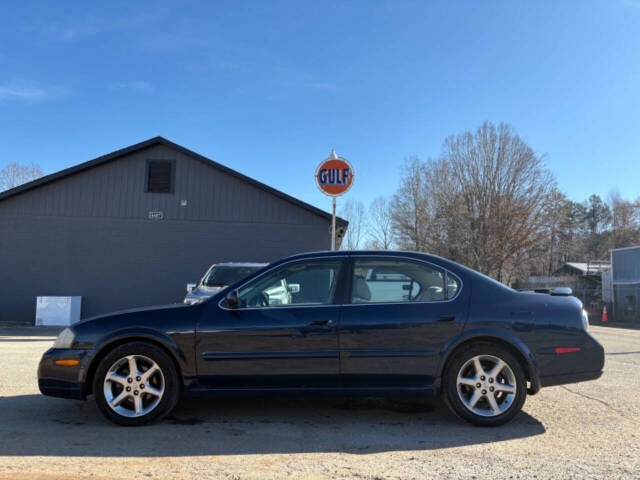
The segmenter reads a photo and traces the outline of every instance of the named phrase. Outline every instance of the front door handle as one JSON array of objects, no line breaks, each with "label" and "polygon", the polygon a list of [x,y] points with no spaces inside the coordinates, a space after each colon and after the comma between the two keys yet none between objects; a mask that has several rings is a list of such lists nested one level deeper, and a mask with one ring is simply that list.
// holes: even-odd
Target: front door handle
[{"label": "front door handle", "polygon": [[438,317],[438,321],[441,322],[449,322],[454,321],[456,317],[451,315],[442,315]]},{"label": "front door handle", "polygon": [[330,319],[326,319],[328,320],[315,320],[310,323],[310,325],[315,326],[329,326],[333,324],[333,321]]}]

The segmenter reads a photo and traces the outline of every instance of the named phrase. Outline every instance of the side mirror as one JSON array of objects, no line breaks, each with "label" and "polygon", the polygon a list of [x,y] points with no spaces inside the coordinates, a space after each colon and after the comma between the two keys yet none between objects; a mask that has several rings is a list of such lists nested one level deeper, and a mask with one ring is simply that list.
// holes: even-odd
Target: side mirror
[{"label": "side mirror", "polygon": [[195,283],[188,283],[186,287],[187,294],[188,293],[192,292],[196,287],[198,285]]},{"label": "side mirror", "polygon": [[225,306],[230,309],[234,309],[238,308],[239,299],[238,298],[238,290],[234,289],[230,291],[226,294],[225,301]]},{"label": "side mirror", "polygon": [[287,287],[288,292],[291,293],[300,293],[300,284],[288,284]]}]

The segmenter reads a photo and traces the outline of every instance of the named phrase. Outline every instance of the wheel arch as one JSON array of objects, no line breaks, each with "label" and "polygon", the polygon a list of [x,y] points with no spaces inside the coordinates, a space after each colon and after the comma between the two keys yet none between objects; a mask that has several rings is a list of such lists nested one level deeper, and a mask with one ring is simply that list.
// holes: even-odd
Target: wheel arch
[{"label": "wheel arch", "polygon": [[469,345],[475,343],[492,343],[508,349],[516,358],[524,369],[527,381],[531,384],[529,385],[526,392],[532,395],[538,392],[540,388],[540,383],[536,361],[534,356],[530,349],[519,338],[507,332],[497,331],[470,331],[449,343],[441,352],[441,359],[438,373],[441,379],[448,365],[454,357],[456,352]]},{"label": "wheel arch", "polygon": [[180,383],[180,391],[183,391],[184,387],[183,368],[184,356],[176,344],[169,339],[154,332],[122,333],[118,335],[111,336],[98,345],[95,349],[95,353],[92,357],[88,367],[85,379],[85,397],[93,392],[93,383],[96,371],[100,363],[109,353],[119,346],[136,342],[149,344],[160,348],[173,362],[177,372]]}]

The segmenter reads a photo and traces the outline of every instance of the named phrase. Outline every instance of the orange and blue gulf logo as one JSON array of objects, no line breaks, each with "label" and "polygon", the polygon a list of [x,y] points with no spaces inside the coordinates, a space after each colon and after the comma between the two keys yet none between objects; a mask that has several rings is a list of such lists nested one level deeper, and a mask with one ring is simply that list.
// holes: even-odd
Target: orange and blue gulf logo
[{"label": "orange and blue gulf logo", "polygon": [[340,158],[334,159],[330,158],[322,162],[316,170],[316,182],[319,188],[326,194],[332,196],[338,196],[346,192],[351,186],[354,180],[355,174],[351,165],[346,159]]}]

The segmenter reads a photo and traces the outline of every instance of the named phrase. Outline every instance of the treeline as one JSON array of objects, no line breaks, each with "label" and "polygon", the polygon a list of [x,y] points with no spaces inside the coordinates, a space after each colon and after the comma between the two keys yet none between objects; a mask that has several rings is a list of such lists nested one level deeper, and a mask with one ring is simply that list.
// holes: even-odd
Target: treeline
[{"label": "treeline", "polygon": [[552,174],[545,165],[544,158],[536,153],[506,124],[495,125],[486,122],[474,132],[467,132],[444,139],[441,157],[422,160],[413,156],[406,161],[398,188],[391,197],[377,197],[367,209],[360,201],[351,199],[346,202],[340,213],[350,224],[341,248],[404,249],[434,253],[461,263],[509,284],[532,275],[550,275],[566,261],[609,260],[609,249],[640,244],[640,199],[629,202],[613,191],[606,201],[594,194],[582,202],[572,201],[559,189]]}]

